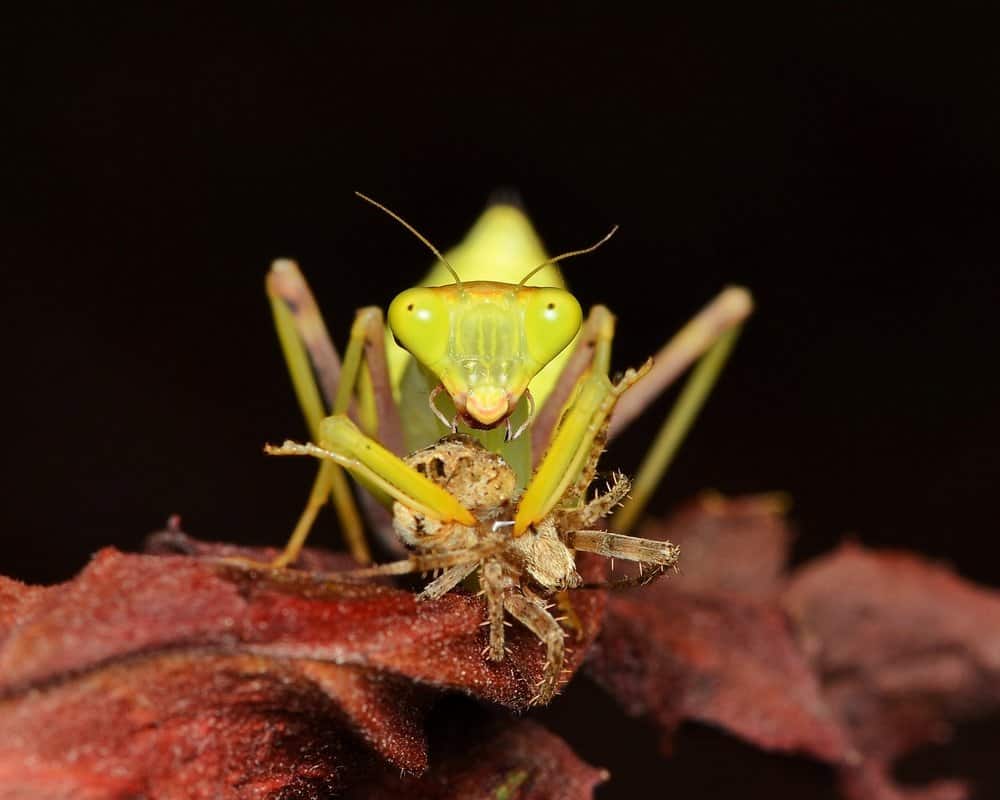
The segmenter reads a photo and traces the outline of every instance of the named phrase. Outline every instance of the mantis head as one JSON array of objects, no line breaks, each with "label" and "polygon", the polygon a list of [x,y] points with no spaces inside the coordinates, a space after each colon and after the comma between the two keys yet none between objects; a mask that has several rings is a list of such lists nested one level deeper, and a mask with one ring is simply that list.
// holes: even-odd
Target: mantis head
[{"label": "mantis head", "polygon": [[398,344],[412,354],[428,370],[435,375],[452,398],[460,420],[475,428],[493,428],[510,417],[533,377],[571,342],[582,324],[582,310],[574,295],[560,288],[534,287],[486,281],[478,281],[435,287],[418,287],[401,292],[389,305],[388,322]]},{"label": "mantis head", "polygon": [[508,421],[533,378],[571,343],[582,325],[582,310],[574,295],[562,288],[525,285],[537,272],[564,259],[595,250],[613,235],[617,227],[592,246],[547,259],[529,272],[516,284],[490,280],[462,281],[455,269],[434,245],[397,214],[358,192],[360,197],[394,218],[427,246],[455,280],[449,285],[413,288],[400,293],[389,306],[388,321],[396,342],[434,375],[452,399],[460,421],[474,428],[489,429]]}]

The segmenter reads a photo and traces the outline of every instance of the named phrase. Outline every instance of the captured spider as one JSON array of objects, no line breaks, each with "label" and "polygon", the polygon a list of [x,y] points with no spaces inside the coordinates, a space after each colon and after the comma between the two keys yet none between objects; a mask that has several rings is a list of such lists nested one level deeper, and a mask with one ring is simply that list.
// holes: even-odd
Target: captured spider
[{"label": "captured spider", "polygon": [[[605,491],[586,501],[606,435],[605,421],[578,479],[568,488],[560,504],[520,536],[512,535],[517,506],[517,474],[498,453],[491,452],[466,434],[452,434],[402,460],[452,496],[473,515],[473,524],[437,519],[399,499],[393,505],[393,528],[412,551],[410,558],[348,573],[354,577],[441,571],[417,597],[422,600],[438,599],[475,572],[487,605],[490,641],[483,653],[496,662],[504,658],[504,612],[532,631],[546,647],[546,660],[542,678],[531,704],[547,704],[556,692],[563,667],[566,632],[548,610],[550,598],[558,592],[580,586],[583,581],[576,570],[574,551],[585,551],[653,566],[649,580],[676,564],[680,550],[672,543],[616,534],[595,528],[626,498],[631,484],[622,474],[615,475]],[[286,442],[280,447],[267,447],[269,453],[279,455],[311,455],[321,458],[336,457],[317,445]],[[618,393],[638,377],[631,369],[614,389]]]}]

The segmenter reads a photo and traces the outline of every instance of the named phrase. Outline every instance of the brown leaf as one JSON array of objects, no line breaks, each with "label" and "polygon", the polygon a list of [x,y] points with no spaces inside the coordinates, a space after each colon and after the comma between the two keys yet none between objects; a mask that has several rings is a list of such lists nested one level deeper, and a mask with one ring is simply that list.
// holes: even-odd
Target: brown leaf
[{"label": "brown leaf", "polygon": [[862,798],[928,797],[951,798],[965,796],[957,783],[945,783],[920,791],[903,793],[890,782],[891,761],[921,744],[947,740],[954,722],[993,713],[1000,707],[1000,594],[963,581],[949,569],[904,552],[870,552],[856,545],[847,545],[798,571],[785,594],[785,605],[797,623],[830,700],[866,761],[859,769],[845,773],[847,796]]},{"label": "brown leaf", "polygon": [[596,786],[609,778],[607,772],[590,766],[581,761],[562,740],[531,720],[492,719],[469,725],[463,720],[453,720],[444,735],[431,741],[436,757],[432,769],[421,776],[403,776],[384,770],[347,796],[375,800],[404,797],[432,800],[472,799],[495,800],[590,800]]},{"label": "brown leaf", "polygon": [[690,593],[666,588],[629,598],[612,597],[602,633],[588,663],[588,673],[612,693],[629,714],[651,717],[665,734],[665,743],[683,720],[688,719],[719,726],[766,750],[801,752],[833,763],[850,757],[849,746],[824,703],[816,681],[798,649],[783,613],[767,604],[720,593]]},{"label": "brown leaf", "polygon": [[664,747],[682,721],[688,718],[721,727],[764,749],[805,753],[836,764],[851,757],[851,748],[820,694],[820,689],[781,609],[763,599],[774,594],[789,535],[772,496],[759,496],[730,501],[714,495],[689,506],[665,524],[645,527],[643,534],[668,536],[681,544],[682,575],[611,597],[602,632],[588,662],[588,671],[631,715],[651,717],[664,733]]},{"label": "brown leaf", "polygon": [[[366,755],[345,730],[337,706],[380,697],[398,703],[399,682],[358,668],[312,663],[306,671],[323,685],[310,687],[297,669],[252,656],[162,655],[122,663],[0,705],[0,789],[0,798],[88,798],[175,797],[251,798],[332,796],[438,798],[548,798],[582,800],[608,775],[581,762],[560,739],[533,722],[499,719],[453,727],[434,741],[435,763],[423,776],[405,776]],[[385,681],[392,690],[384,695],[369,683]],[[413,730],[413,743],[422,750],[422,733]],[[388,735],[398,735],[398,720],[391,720]],[[392,718],[391,703],[380,710]]]},{"label": "brown leaf", "polygon": [[[338,694],[328,691],[337,671],[345,684],[362,679],[359,668],[322,665],[335,673],[322,689],[303,677],[294,667],[251,655],[182,654],[139,657],[11,697],[0,703],[0,798],[87,798],[178,797],[267,798],[297,790],[303,796],[328,795],[342,786],[342,769],[362,758],[337,709]],[[398,741],[395,755],[408,746],[410,763],[418,765],[424,757],[421,732],[412,730],[412,741]],[[379,709],[370,717],[393,711],[396,691],[389,690]],[[397,712],[405,727],[414,728],[408,714]]]},{"label": "brown leaf", "polygon": [[683,591],[721,590],[759,598],[773,597],[782,588],[784,571],[792,538],[783,514],[789,502],[782,494],[763,494],[729,498],[707,491],[665,519],[650,518],[637,534],[647,538],[672,541],[681,548],[680,573],[670,581],[673,588]]},{"label": "brown leaf", "polygon": [[[300,786],[336,787],[358,759],[349,729],[397,768],[418,773],[428,765],[421,719],[429,687],[458,690],[514,708],[525,707],[541,675],[545,648],[524,628],[511,629],[509,656],[497,665],[481,656],[486,637],[482,600],[453,593],[433,602],[417,602],[410,592],[294,571],[252,572],[202,557],[125,555],[104,549],[72,582],[47,588],[27,587],[12,581],[0,581],[0,691],[0,777],[0,786],[32,787],[33,796],[179,796],[271,797]],[[569,660],[573,668],[596,633],[603,605],[602,592],[576,592],[574,607],[583,624],[584,642]]]}]

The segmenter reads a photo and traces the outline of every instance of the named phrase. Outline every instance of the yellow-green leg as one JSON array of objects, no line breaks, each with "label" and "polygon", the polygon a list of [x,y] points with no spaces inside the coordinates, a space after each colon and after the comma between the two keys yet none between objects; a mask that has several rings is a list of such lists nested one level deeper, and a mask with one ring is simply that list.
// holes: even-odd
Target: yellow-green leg
[{"label": "yellow-green leg", "polygon": [[[327,414],[323,398],[335,414],[355,410],[368,434],[378,435],[397,453],[402,446],[402,435],[398,415],[392,400],[385,360],[384,327],[381,309],[367,308],[359,311],[352,326],[351,336],[342,366],[309,287],[293,261],[275,261],[267,280],[267,290],[279,338],[295,391],[314,441],[320,440],[322,423]],[[324,460],[319,470],[306,505],[282,553],[274,562],[274,566],[285,566],[295,561],[327,496],[332,497],[348,549],[359,563],[370,563],[371,557],[365,537],[362,519],[343,471],[335,462]]]},{"label": "yellow-green leg", "polygon": [[318,440],[320,444],[287,442],[279,447],[267,446],[266,451],[273,455],[310,455],[348,470],[362,483],[375,489],[427,517],[437,520],[471,526],[478,521],[453,495],[366,435],[343,413],[325,418],[320,425]]},{"label": "yellow-green leg", "polygon": [[727,288],[663,347],[654,360],[639,371],[628,371],[618,384],[612,385],[607,375],[615,319],[603,307],[596,307],[587,324],[592,326],[589,340],[582,337],[578,352],[591,366],[577,381],[574,398],[564,410],[557,429],[519,504],[513,534],[520,535],[555,508],[580,474],[596,438],[610,418],[608,438],[623,427],[622,415],[626,424],[695,361],[701,359],[642,464],[632,489],[632,497],[612,520],[612,528],[624,533],[634,524],[710,392],[733,345],[740,325],[752,309],[752,300],[746,289]]},{"label": "yellow-green leg", "polygon": [[610,349],[614,331],[615,318],[605,306],[599,305],[592,307],[578,337],[574,350],[560,374],[559,379],[537,414],[531,427],[532,463],[536,468],[545,452],[557,425],[583,375],[589,371],[597,360],[604,364],[603,372],[607,373],[610,361]]},{"label": "yellow-green leg", "polygon": [[[630,413],[633,407],[631,395],[641,392],[646,381],[658,381],[664,386],[669,385],[690,364],[697,359],[697,363],[651,446],[646,453],[633,481],[630,496],[611,520],[610,527],[619,533],[627,533],[633,529],[712,390],[738,337],[743,322],[752,311],[753,303],[750,293],[739,287],[730,287],[721,293],[664,346],[654,359],[654,367],[617,406],[611,420],[609,438],[616,434],[619,413]],[[660,373],[656,374],[656,363],[661,365]]]},{"label": "yellow-green leg", "polygon": [[606,373],[598,370],[596,357],[594,367],[580,382],[576,396],[563,415],[554,437],[520,500],[516,514],[513,535],[519,536],[543,519],[563,498],[571,486],[577,481],[597,438],[620,396],[650,369],[651,361],[638,370],[629,369],[617,384],[612,384]]}]

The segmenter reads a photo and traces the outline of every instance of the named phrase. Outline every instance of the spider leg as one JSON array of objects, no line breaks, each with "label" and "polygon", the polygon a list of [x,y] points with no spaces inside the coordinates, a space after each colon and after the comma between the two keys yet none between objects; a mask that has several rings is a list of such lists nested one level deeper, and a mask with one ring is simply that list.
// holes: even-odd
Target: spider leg
[{"label": "spider leg", "polygon": [[565,521],[559,524],[560,530],[573,530],[589,528],[608,516],[618,506],[626,499],[631,487],[631,482],[623,473],[615,473],[612,477],[606,491],[597,495],[582,508],[558,513],[565,514]]},{"label": "spider leg", "polygon": [[417,600],[434,600],[439,598],[455,587],[460,583],[480,565],[477,559],[469,562],[447,567],[443,573],[424,587],[423,591],[418,595]]},{"label": "spider leg", "polygon": [[529,600],[519,593],[508,593],[504,601],[504,606],[508,612],[536,635],[546,647],[546,660],[536,696],[532,699],[531,704],[547,704],[554,696],[563,667],[565,652],[565,634],[557,621],[540,605]]},{"label": "spider leg", "polygon": [[[473,568],[477,566],[482,555],[479,549],[468,549],[439,553],[414,553],[407,559],[374,566],[361,568],[342,573],[335,573],[336,575],[352,578],[361,578],[402,575],[429,571],[441,568],[448,570],[452,568],[469,565]],[[441,580],[442,576],[427,587]]]},{"label": "spider leg", "polygon": [[558,620],[562,627],[573,632],[578,640],[582,639],[584,635],[584,630],[582,622],[579,616],[572,605],[572,600],[570,592],[566,590],[562,590],[557,592],[554,598],[555,603],[561,616]]},{"label": "spider leg", "polygon": [[505,595],[509,582],[505,578],[502,565],[498,559],[493,558],[486,561],[482,569],[481,580],[487,603],[487,617],[490,628],[489,644],[487,649],[490,660],[497,661],[503,660],[505,649],[504,615]]},{"label": "spider leg", "polygon": [[567,545],[575,549],[598,554],[606,557],[626,559],[643,564],[656,565],[665,568],[673,567],[678,560],[680,548],[668,541],[659,541],[618,534],[600,530],[578,530],[565,533]]}]

